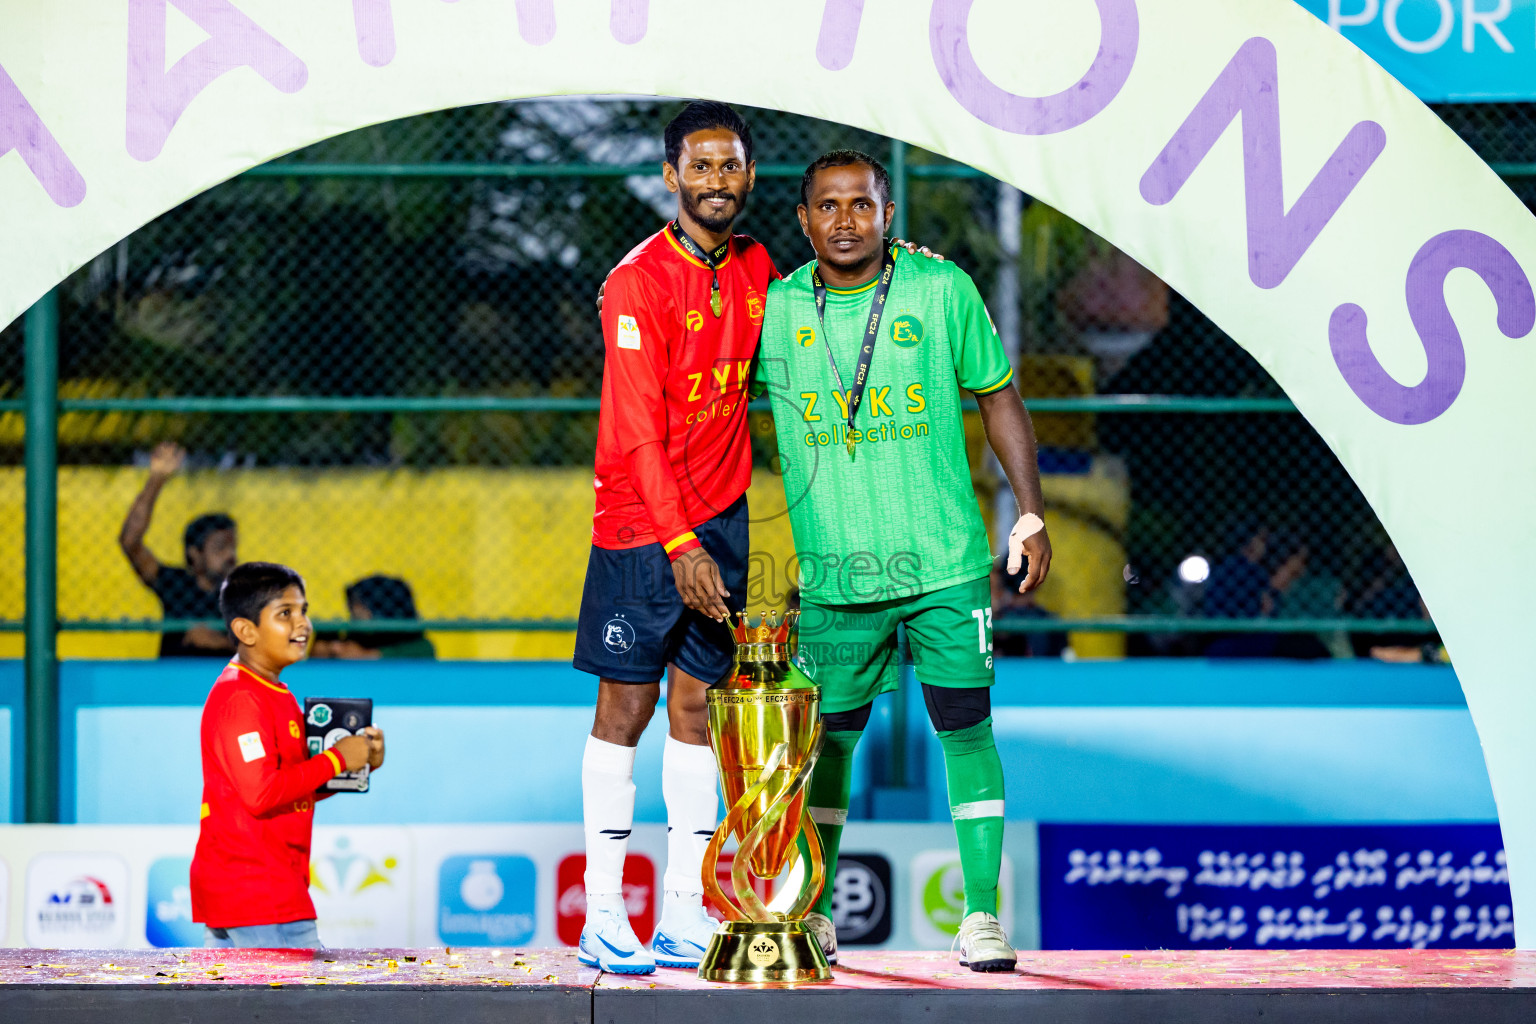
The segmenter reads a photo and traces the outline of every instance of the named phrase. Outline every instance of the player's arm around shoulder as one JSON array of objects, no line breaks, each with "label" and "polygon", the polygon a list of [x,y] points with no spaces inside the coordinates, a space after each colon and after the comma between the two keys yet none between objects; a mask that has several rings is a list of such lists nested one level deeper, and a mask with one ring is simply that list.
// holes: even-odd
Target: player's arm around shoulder
[{"label": "player's arm around shoulder", "polygon": [[765,311],[755,361],[751,394],[755,397],[771,396],[774,392],[784,392],[788,385],[785,336],[791,290],[785,279],[775,277],[768,285],[765,301]]}]

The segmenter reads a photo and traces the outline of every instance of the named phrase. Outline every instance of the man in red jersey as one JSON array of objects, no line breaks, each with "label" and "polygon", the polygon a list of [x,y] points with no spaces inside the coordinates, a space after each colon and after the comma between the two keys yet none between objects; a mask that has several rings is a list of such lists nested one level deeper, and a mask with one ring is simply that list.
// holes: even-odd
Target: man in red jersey
[{"label": "man in red jersey", "polygon": [[238,644],[237,654],[212,687],[202,712],[201,733],[204,788],[199,837],[191,868],[192,919],[207,926],[207,947],[314,948],[320,946],[309,890],[309,855],[317,788],[342,771],[383,765],[383,732],[371,726],[364,735],[346,737],[318,755],[310,756],[305,741],[300,708],[292,693],[280,681],[281,670],[303,658],[311,633],[303,580],[287,566],[257,562],[237,566],[222,583],[220,609]]},{"label": "man in red jersey", "polygon": [[[746,493],[752,473],[747,425],[747,391],[769,282],[779,276],[763,246],[730,230],[755,182],[751,132],[743,118],[724,103],[692,102],[666,127],[664,178],[678,198],[678,219],[633,249],[607,281],[602,311],[606,356],[596,460],[593,542],[579,620],[574,667],[601,677],[595,722],[582,759],[588,912],[578,951],[583,963],[620,973],[650,973],[655,966],[696,967],[715,927],[702,906],[701,857],[716,824],[717,771],[706,733],[705,690],[729,673],[735,648],[724,618],[743,607],[749,550]],[[649,951],[629,927],[622,896],[622,869],[633,819],[635,748],[656,707],[663,670],[669,673],[662,785],[670,830],[662,916]]]}]

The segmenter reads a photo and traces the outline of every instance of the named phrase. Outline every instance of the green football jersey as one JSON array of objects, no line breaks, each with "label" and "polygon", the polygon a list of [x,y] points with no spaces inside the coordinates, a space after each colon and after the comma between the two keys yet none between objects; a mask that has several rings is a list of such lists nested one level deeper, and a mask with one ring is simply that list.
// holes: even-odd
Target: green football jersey
[{"label": "green football jersey", "polygon": [[810,263],[769,287],[760,346],[758,380],[771,399],[802,592],[819,603],[850,604],[909,597],[988,575],[992,558],[966,458],[960,388],[983,394],[1006,387],[1013,374],[975,284],[959,267],[899,250],[864,394],[851,432],[856,454],[848,455],[847,398],[829,364],[826,346],[831,346],[843,384],[851,388],[877,282],[856,290],[828,290],[824,327],[817,319]]}]

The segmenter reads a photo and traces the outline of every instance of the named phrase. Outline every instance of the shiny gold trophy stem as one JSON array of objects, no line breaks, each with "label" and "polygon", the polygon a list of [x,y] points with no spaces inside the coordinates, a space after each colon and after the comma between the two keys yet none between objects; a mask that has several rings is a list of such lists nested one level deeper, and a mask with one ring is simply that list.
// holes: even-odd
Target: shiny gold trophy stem
[{"label": "shiny gold trophy stem", "polygon": [[[736,629],[738,668],[726,685],[707,691],[711,745],[717,757],[727,798],[740,791],[706,849],[701,878],[708,898],[727,919],[716,932],[700,964],[699,976],[706,981],[756,984],[814,982],[832,978],[824,953],[802,919],[821,891],[825,878],[823,851],[804,798],[809,777],[820,751],[824,730],[819,714],[819,689],[811,685],[784,687],[790,673],[788,655],[794,612],[781,627],[770,613],[754,628],[741,621]],[[795,839],[802,831],[807,840],[808,860],[799,894],[787,914],[769,911],[751,885],[750,875],[779,877],[800,858]],[[728,837],[734,833],[740,840],[731,871],[733,901],[718,882],[718,861]]]}]

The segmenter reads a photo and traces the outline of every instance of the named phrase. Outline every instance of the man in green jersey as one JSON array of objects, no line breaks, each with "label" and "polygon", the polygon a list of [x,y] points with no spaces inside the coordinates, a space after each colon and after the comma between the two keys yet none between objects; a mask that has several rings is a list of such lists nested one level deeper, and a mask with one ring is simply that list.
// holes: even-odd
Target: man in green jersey
[{"label": "man in green jersey", "polygon": [[[964,880],[965,914],[957,932],[962,963],[977,971],[1013,970],[1017,959],[997,917],[1003,821],[1003,776],[991,729],[989,688],[995,680],[991,650],[990,549],[967,464],[960,390],[975,394],[985,429],[1024,513],[1009,538],[1009,569],[1016,573],[1027,556],[1029,570],[1020,590],[1032,590],[1045,579],[1050,561],[1033,430],[1012,377],[1012,369],[973,281],[952,263],[924,260],[885,246],[884,235],[894,213],[887,171],[868,154],[840,150],[818,159],[803,175],[799,218],[818,258],[770,287],[760,346],[759,382],[770,395],[800,571],[802,609],[800,665],[821,687],[826,738],[807,799],[827,856],[827,878],[835,878],[837,852],[849,802],[852,756],[877,695],[898,688],[897,625],[905,624],[916,672],[943,752]],[[829,883],[808,920],[831,960],[836,954]]]}]

